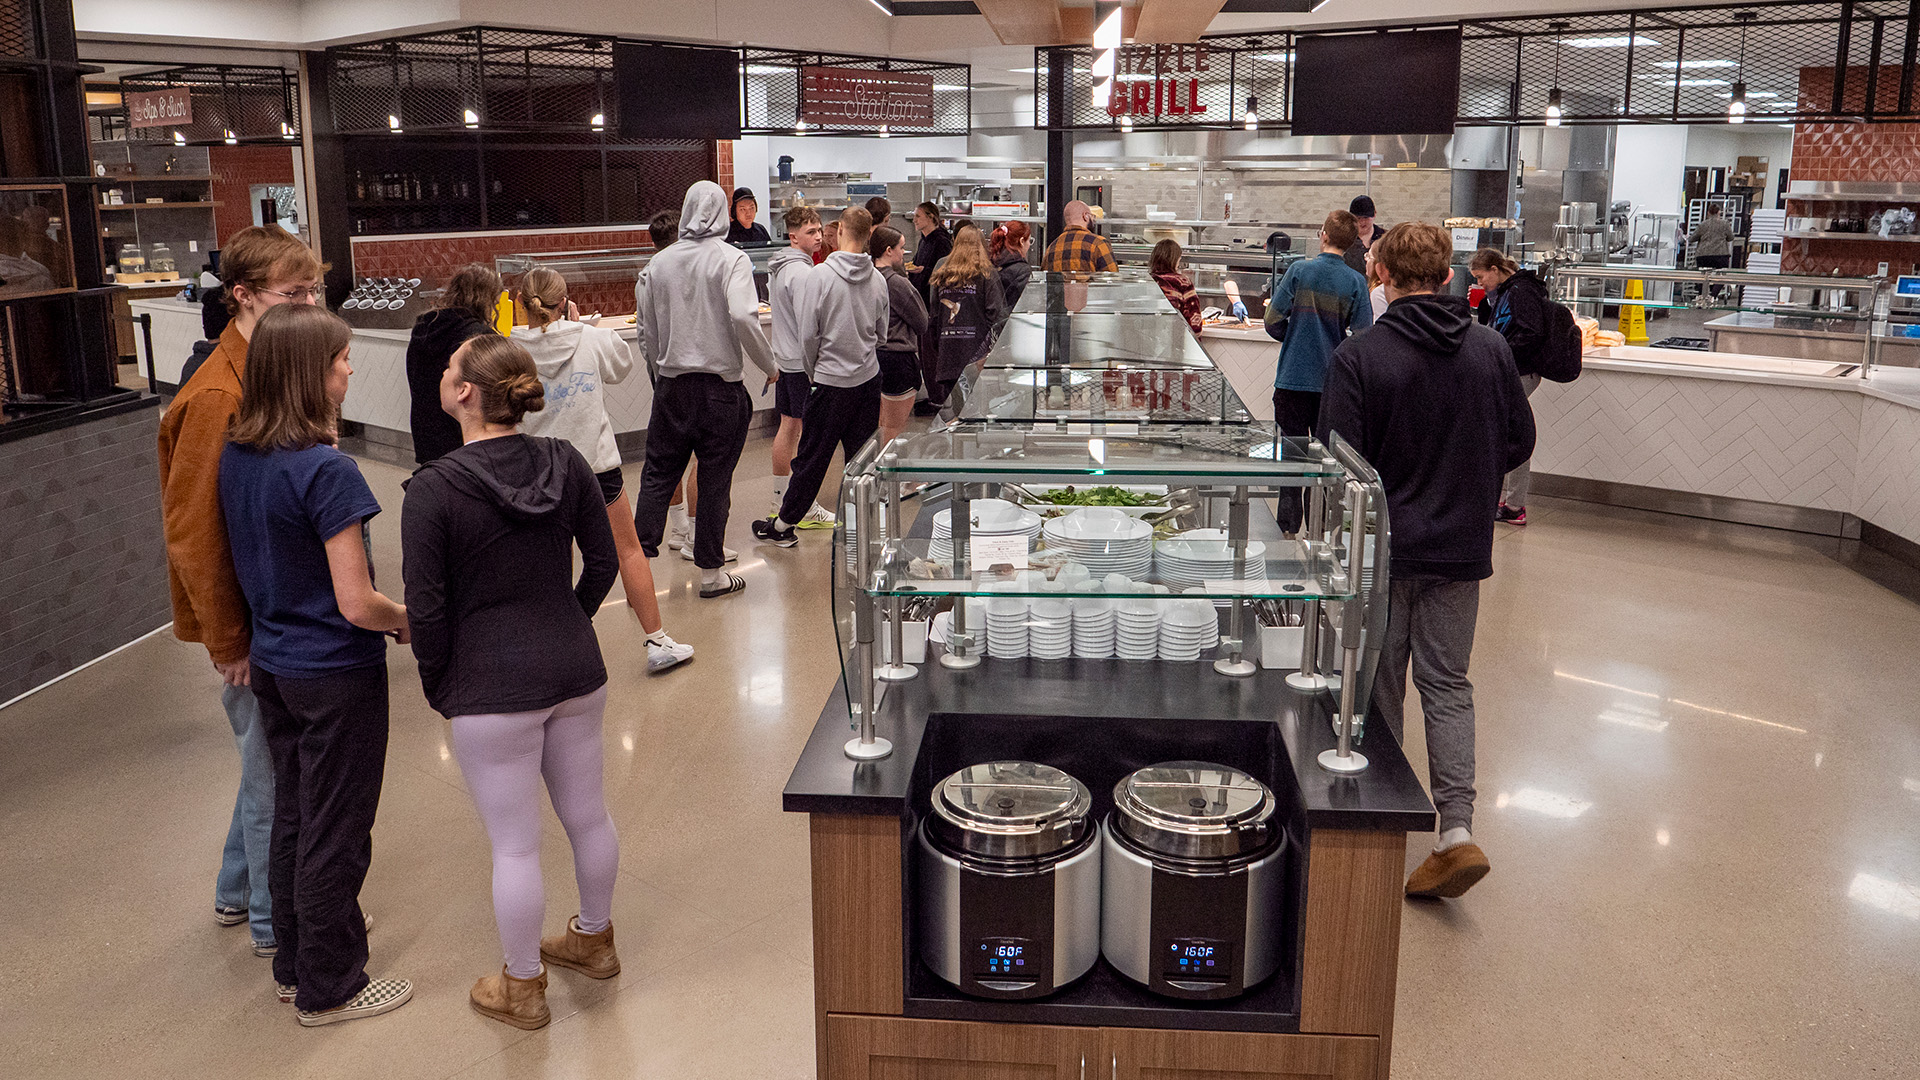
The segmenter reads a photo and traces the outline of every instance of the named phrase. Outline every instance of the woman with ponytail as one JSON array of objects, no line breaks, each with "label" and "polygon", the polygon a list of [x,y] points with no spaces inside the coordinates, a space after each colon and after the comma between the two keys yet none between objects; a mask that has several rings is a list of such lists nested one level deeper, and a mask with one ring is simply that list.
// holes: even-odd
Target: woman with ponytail
[{"label": "woman with ponytail", "polygon": [[[469,999],[479,1013],[526,1030],[548,1024],[545,962],[603,980],[620,972],[611,925],[612,894],[618,867],[617,837],[603,797],[602,723],[608,677],[591,619],[618,575],[617,550],[598,482],[585,458],[568,441],[522,434],[523,420],[554,407],[528,351],[511,339],[483,335],[457,349],[440,384],[441,407],[460,425],[464,445],[420,468],[408,485],[403,514],[403,569],[412,642],[428,703],[451,721],[453,749],[492,843],[494,911],[505,959],[502,971],[476,981]],[[542,939],[545,910],[539,858],[542,779],[572,847],[581,907],[563,933]],[[581,577],[573,579],[573,549],[582,553]]]},{"label": "woman with ponytail", "polygon": [[567,297],[566,279],[548,267],[536,267],[524,274],[515,296],[527,313],[528,326],[514,328],[512,336],[532,357],[547,394],[546,408],[529,414],[523,424],[527,433],[566,440],[587,459],[601,486],[607,516],[619,553],[620,576],[628,603],[646,635],[648,672],[659,673],[692,658],[693,646],[679,643],[665,632],[650,564],[638,540],[632,507],[624,488],[620,454],[605,403],[605,385],[622,382],[633,370],[633,355],[614,331],[583,323]]}]

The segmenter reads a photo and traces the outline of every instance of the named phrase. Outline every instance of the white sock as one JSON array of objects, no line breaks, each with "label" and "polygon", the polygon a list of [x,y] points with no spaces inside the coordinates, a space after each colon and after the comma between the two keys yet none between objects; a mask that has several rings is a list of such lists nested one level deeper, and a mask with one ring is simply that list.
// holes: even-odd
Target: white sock
[{"label": "white sock", "polygon": [[691,522],[686,512],[684,504],[671,504],[669,508],[669,529],[675,532],[684,532],[689,530]]},{"label": "white sock", "polygon": [[1444,830],[1440,833],[1434,848],[1434,853],[1442,853],[1452,848],[1473,842],[1469,828],[1457,827]]},{"label": "white sock", "polygon": [[713,586],[721,583],[723,579],[723,569],[719,568],[710,569],[702,568],[701,572],[703,586]]},{"label": "white sock", "polygon": [[696,527],[696,519],[691,516],[685,517],[685,535],[689,544],[692,543]]},{"label": "white sock", "polygon": [[788,487],[789,480],[789,476],[775,476],[773,479],[773,493],[776,500],[781,499],[785,494]]},{"label": "white sock", "polygon": [[646,639],[649,643],[664,646],[669,639],[669,637],[663,627],[659,630],[646,634]]},{"label": "white sock", "polygon": [[795,523],[789,523],[782,518],[775,517],[775,526],[776,530],[790,530],[796,527]]}]

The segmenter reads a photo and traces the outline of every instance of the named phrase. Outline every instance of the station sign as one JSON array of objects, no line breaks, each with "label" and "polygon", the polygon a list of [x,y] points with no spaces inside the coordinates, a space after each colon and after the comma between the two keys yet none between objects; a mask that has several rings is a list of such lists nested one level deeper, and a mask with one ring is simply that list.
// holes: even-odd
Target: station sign
[{"label": "station sign", "polygon": [[130,127],[135,129],[166,126],[184,126],[193,123],[192,94],[190,88],[170,88],[161,90],[125,94],[125,103]]},{"label": "station sign", "polygon": [[1201,119],[1207,111],[1207,105],[1200,100],[1200,74],[1210,70],[1207,45],[1154,45],[1122,47],[1115,52],[1115,81],[1105,110],[1112,116]]},{"label": "station sign", "polygon": [[809,64],[801,68],[800,120],[810,124],[873,127],[887,126],[908,129],[934,127],[934,77],[927,75]]}]

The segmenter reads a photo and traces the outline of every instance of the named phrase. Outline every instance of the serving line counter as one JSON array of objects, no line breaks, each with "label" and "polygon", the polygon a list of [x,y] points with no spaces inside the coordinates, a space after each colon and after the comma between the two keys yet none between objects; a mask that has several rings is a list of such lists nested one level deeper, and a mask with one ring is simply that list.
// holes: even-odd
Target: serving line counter
[{"label": "serving line counter", "polygon": [[[411,402],[404,361],[411,330],[355,327],[350,348],[355,371],[341,417],[359,427],[358,435],[369,441],[411,451],[410,418]],[[177,387],[182,368],[202,334],[199,305],[171,299],[132,301],[131,311],[152,316],[153,359],[149,360],[143,343],[140,349],[140,366],[165,387]],[[651,415],[652,387],[637,353],[634,371],[625,381],[607,386],[606,405],[625,458],[637,461],[644,445],[643,435]],[[773,424],[774,396],[758,392],[752,368],[747,377],[758,426]],[[630,314],[603,317],[599,324],[615,330],[631,348],[636,336]],[[762,325],[768,325],[771,317],[761,314]]]}]

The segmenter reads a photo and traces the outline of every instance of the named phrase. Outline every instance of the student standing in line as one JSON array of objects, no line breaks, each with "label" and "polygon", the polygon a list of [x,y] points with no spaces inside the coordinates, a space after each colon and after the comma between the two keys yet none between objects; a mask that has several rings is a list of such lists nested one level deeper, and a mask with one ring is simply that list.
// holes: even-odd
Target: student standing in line
[{"label": "student standing in line", "polygon": [[724,572],[724,534],[730,509],[732,478],[751,423],[752,401],[743,386],[743,353],[773,384],[779,373],[760,325],[751,263],[744,252],[726,245],[726,195],[715,183],[700,180],[689,188],[682,208],[681,239],[652,258],[641,321],[643,355],[657,365],[660,378],[654,398],[635,522],[644,553],[656,557],[667,517],[668,500],[694,453],[699,455],[698,488],[709,513],[699,516],[694,535],[695,562],[702,574],[701,598],[719,598],[745,589],[744,579]]},{"label": "student standing in line", "polygon": [[891,227],[891,204],[887,198],[880,196],[875,196],[868,199],[864,206],[868,212],[874,228]]},{"label": "student standing in line", "polygon": [[625,492],[620,452],[606,408],[604,386],[623,382],[632,371],[632,354],[614,331],[580,323],[561,274],[547,267],[534,267],[522,278],[517,297],[527,314],[529,325],[515,328],[511,337],[532,356],[545,390],[546,409],[531,412],[526,419],[528,433],[566,440],[589,461],[596,475],[618,553],[621,581],[630,607],[646,633],[647,671],[658,674],[692,658],[693,647],[676,641],[665,631],[650,564],[635,532],[630,501]]},{"label": "student standing in line", "polygon": [[[610,913],[619,860],[618,839],[603,797],[602,729],[608,676],[591,620],[615,579],[620,557],[598,479],[572,442],[519,431],[546,406],[545,381],[518,341],[477,338],[457,352],[440,383],[445,411],[460,424],[465,445],[421,469],[408,486],[403,515],[404,575],[413,646],[427,699],[450,722],[454,752],[492,844],[494,913],[505,959],[500,973],[478,979],[469,1000],[480,1014],[529,1031],[550,1022],[543,961],[604,980],[620,973]],[[580,905],[563,934],[541,939],[545,902],[540,860],[542,779],[572,848]],[[573,578],[573,551],[577,545],[583,566],[577,584]]]},{"label": "student standing in line", "polygon": [[998,226],[990,233],[988,250],[990,258],[997,270],[1007,308],[1011,310],[1016,306],[1032,274],[1032,267],[1027,257],[1031,242],[1031,230],[1025,222],[1013,221]]},{"label": "student standing in line", "polygon": [[1119,269],[1107,239],[1093,232],[1090,227],[1093,217],[1091,207],[1083,201],[1073,200],[1062,208],[1064,227],[1060,235],[1049,244],[1044,254],[1042,269],[1054,273],[1077,273],[1110,272]]},{"label": "student standing in line", "polygon": [[[1329,214],[1319,234],[1320,255],[1291,264],[1269,300],[1264,319],[1267,334],[1283,343],[1276,372],[1273,402],[1276,423],[1282,436],[1323,436],[1318,420],[1327,364],[1334,350],[1352,333],[1360,333],[1373,323],[1365,279],[1346,265],[1343,255],[1354,243],[1354,218],[1349,212],[1336,210]],[[1289,490],[1278,501],[1279,525],[1289,534],[1298,532],[1304,515],[1300,494]]]},{"label": "student standing in line", "polygon": [[753,191],[747,187],[738,187],[732,193],[729,226],[726,237],[726,242],[737,245],[771,243],[771,238],[765,226],[756,222],[758,203]]},{"label": "student standing in line", "polygon": [[975,228],[956,236],[953,252],[930,283],[936,297],[931,307],[934,356],[922,362],[928,373],[928,397],[935,405],[944,403],[961,374],[989,351],[996,331],[1009,317],[997,276]]},{"label": "student standing in line", "polygon": [[1489,872],[1487,856],[1472,839],[1475,719],[1469,670],[1481,581],[1492,575],[1493,518],[1503,475],[1532,454],[1535,427],[1509,348],[1499,334],[1475,323],[1464,297],[1435,295],[1451,277],[1449,232],[1420,222],[1397,225],[1374,249],[1392,303],[1377,327],[1338,346],[1327,381],[1321,425],[1346,439],[1381,475],[1393,530],[1389,622],[1369,710],[1402,742],[1408,663],[1424,714],[1431,789],[1438,812],[1438,839],[1433,852],[1406,880],[1408,896],[1458,897]]},{"label": "student standing in line", "polygon": [[[697,460],[689,465],[687,476],[675,486],[668,509],[667,547],[671,550],[677,550],[686,561],[693,561],[692,537],[697,510]],[[647,307],[648,276],[651,265],[651,260],[636,278],[636,342],[646,366],[650,384],[658,391],[658,373],[656,360],[645,352],[645,314]],[[677,209],[656,213],[649,221],[648,230],[655,254],[678,241],[680,213]],[[727,547],[724,551],[727,562],[736,560],[737,552]]]},{"label": "student standing in line", "polygon": [[[788,487],[793,459],[801,439],[805,411],[811,387],[806,374],[799,333],[803,287],[822,247],[822,227],[817,211],[808,207],[793,207],[784,216],[790,246],[775,253],[768,262],[768,296],[771,318],[771,347],[781,375],[774,388],[779,424],[770,450],[774,483],[773,512],[777,512]],[[836,517],[816,502],[797,527],[833,527]]]},{"label": "student standing in line", "polygon": [[758,540],[790,548],[798,542],[794,527],[808,513],[827,475],[837,445],[850,461],[879,428],[883,380],[877,351],[889,333],[889,298],[887,286],[868,253],[872,224],[865,209],[851,208],[840,219],[840,247],[822,265],[811,270],[802,296],[800,338],[811,390],[791,487],[776,517],[755,519],[752,530]]},{"label": "student standing in line", "polygon": [[930,327],[930,317],[924,304],[903,270],[905,256],[904,237],[898,230],[883,226],[873,230],[867,250],[886,283],[889,306],[888,330],[878,352],[882,397],[879,425],[881,443],[889,443],[903,431],[912,413],[915,398],[922,383],[920,355]]},{"label": "student standing in line", "polygon": [[1376,323],[1384,315],[1389,305],[1378,262],[1370,249],[1365,256],[1363,273],[1369,289],[1368,297],[1372,318]]},{"label": "student standing in line", "polygon": [[942,215],[937,205],[929,201],[920,203],[915,209],[912,221],[920,239],[911,262],[906,265],[909,279],[931,306],[930,280],[936,265],[950,254],[953,244],[953,236],[942,224]]},{"label": "student standing in line", "polygon": [[[1548,305],[1553,302],[1545,286],[1531,270],[1520,269],[1515,261],[1496,249],[1483,248],[1472,257],[1469,270],[1477,283],[1488,293],[1484,305],[1490,316],[1487,323],[1506,340],[1513,356],[1525,396],[1530,398],[1541,383],[1540,366],[1549,336]],[[1526,526],[1526,502],[1530,488],[1530,459],[1514,467],[1505,477],[1495,520],[1517,526]]]},{"label": "student standing in line", "polygon": [[1351,201],[1348,211],[1354,218],[1355,230],[1355,241],[1342,254],[1344,261],[1359,274],[1367,275],[1364,257],[1385,234],[1386,229],[1375,224],[1376,207],[1370,196],[1360,195]]},{"label": "student standing in line", "polygon": [[1186,321],[1191,331],[1197,336],[1203,328],[1202,307],[1191,280],[1181,272],[1182,247],[1172,239],[1163,239],[1156,244],[1150,255],[1150,269],[1154,279],[1175,309]]},{"label": "student standing in line", "polygon": [[244,228],[229,238],[223,249],[223,292],[231,317],[206,361],[185,381],[159,422],[160,499],[175,637],[203,644],[222,683],[221,699],[240,755],[240,781],[215,887],[214,917],[221,926],[249,924],[255,954],[270,957],[276,949],[269,882],[269,856],[275,800],[273,762],[250,679],[251,622],[231,552],[219,494],[219,467],[228,425],[242,403],[248,344],[261,315],[284,303],[311,304],[318,297],[324,265],[296,238],[277,226]]},{"label": "student standing in line", "polygon": [[249,341],[243,394],[220,461],[219,494],[235,568],[252,620],[250,674],[274,762],[276,793],[269,879],[273,894],[274,976],[281,1000],[295,1003],[302,1026],[316,1026],[388,1013],[412,998],[412,984],[406,979],[367,977],[367,927],[357,900],[372,858],[371,830],[380,800],[388,738],[387,633],[406,641],[407,610],[374,589],[366,526],[381,509],[353,460],[335,447],[337,418],[352,372],[348,356],[351,328],[324,308],[295,303],[270,309],[260,318]]},{"label": "student standing in line", "polygon": [[420,316],[414,324],[406,354],[406,370],[411,396],[410,427],[416,464],[424,464],[461,446],[459,429],[439,407],[438,384],[452,353],[469,338],[493,332],[494,309],[502,290],[501,278],[493,268],[477,263],[460,268],[449,280],[438,307]]}]

